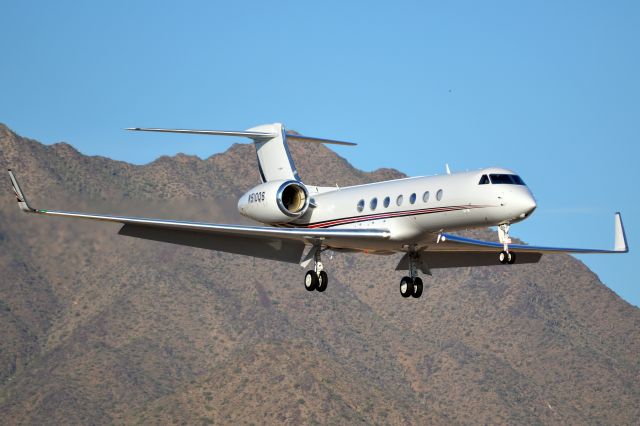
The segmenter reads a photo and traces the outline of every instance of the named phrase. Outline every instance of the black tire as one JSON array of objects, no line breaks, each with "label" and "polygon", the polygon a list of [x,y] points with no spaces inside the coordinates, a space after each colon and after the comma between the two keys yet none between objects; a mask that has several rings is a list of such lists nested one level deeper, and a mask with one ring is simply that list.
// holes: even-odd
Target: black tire
[{"label": "black tire", "polygon": [[328,284],[328,276],[326,272],[325,271],[321,271],[318,276],[318,285],[316,289],[316,290],[320,292],[324,292],[327,288]]},{"label": "black tire", "polygon": [[415,298],[420,298],[423,292],[423,282],[421,278],[417,277],[416,277],[413,282],[414,286],[412,296]]},{"label": "black tire", "polygon": [[513,252],[509,252],[508,255],[508,264],[514,264],[516,261],[516,254]]},{"label": "black tire", "polygon": [[501,251],[499,254],[499,262],[502,264],[506,264],[508,261],[508,255],[506,251]]},{"label": "black tire", "polygon": [[413,279],[407,276],[406,276],[401,279],[400,284],[400,293],[402,297],[406,298],[410,297],[413,293],[414,289]]},{"label": "black tire", "polygon": [[309,270],[305,275],[304,285],[306,290],[309,291],[313,291],[317,289],[319,282],[318,276],[315,271],[311,270]]}]

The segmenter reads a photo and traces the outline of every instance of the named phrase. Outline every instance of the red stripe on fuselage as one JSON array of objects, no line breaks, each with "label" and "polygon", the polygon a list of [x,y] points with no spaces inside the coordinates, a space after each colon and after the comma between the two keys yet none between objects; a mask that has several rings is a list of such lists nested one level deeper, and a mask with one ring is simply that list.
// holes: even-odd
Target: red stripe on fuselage
[{"label": "red stripe on fuselage", "polygon": [[456,206],[438,207],[426,209],[421,209],[404,211],[373,214],[362,216],[356,216],[326,221],[303,225],[294,225],[298,228],[323,228],[346,224],[387,218],[404,217],[418,215],[453,211],[488,207],[490,206],[462,205],[464,206]]}]

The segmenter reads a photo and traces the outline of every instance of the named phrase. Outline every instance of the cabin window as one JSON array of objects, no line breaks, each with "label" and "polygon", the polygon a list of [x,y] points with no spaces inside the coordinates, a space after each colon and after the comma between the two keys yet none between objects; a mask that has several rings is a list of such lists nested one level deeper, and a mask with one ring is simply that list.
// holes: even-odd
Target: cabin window
[{"label": "cabin window", "polygon": [[389,207],[390,201],[390,197],[388,196],[384,198],[383,204],[385,208]]},{"label": "cabin window", "polygon": [[373,198],[370,202],[370,208],[371,210],[375,210],[377,206],[378,201],[377,198]]},{"label": "cabin window", "polygon": [[429,199],[430,195],[429,191],[425,191],[422,198],[424,203],[427,203]]},{"label": "cabin window", "polygon": [[416,200],[416,194],[414,193],[412,193],[410,197],[410,204],[414,204]]},{"label": "cabin window", "polygon": [[357,210],[358,212],[362,212],[364,208],[365,202],[363,199],[359,201],[357,205]]},{"label": "cabin window", "polygon": [[479,185],[483,185],[488,184],[490,183],[489,178],[487,175],[482,175],[482,176],[479,182]]},{"label": "cabin window", "polygon": [[403,195],[399,195],[396,200],[396,202],[397,206],[401,206],[403,202]]},{"label": "cabin window", "polygon": [[436,198],[439,202],[442,199],[443,195],[443,190],[441,189],[439,189],[436,194]]}]

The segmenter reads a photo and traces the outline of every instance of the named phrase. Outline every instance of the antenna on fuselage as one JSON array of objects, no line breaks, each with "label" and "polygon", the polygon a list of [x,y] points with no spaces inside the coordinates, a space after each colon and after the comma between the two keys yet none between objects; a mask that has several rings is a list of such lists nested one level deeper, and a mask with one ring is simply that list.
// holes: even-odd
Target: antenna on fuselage
[{"label": "antenna on fuselage", "polygon": [[445,164],[446,174],[450,175],[451,173],[448,163]]}]

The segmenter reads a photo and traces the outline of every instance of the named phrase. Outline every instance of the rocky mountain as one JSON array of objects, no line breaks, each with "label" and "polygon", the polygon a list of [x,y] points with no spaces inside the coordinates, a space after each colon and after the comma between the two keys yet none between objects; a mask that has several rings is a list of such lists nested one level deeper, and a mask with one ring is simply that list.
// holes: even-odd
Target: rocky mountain
[{"label": "rocky mountain", "polygon": [[[399,272],[393,271],[399,257],[337,254],[326,262],[332,281],[324,294],[303,290],[303,269],[293,265],[118,236],[118,225],[29,216],[19,212],[7,178],[0,194],[0,416],[3,424],[106,424],[110,423],[253,424],[352,424],[358,422],[381,424],[637,424],[640,414],[640,312],[604,286],[584,264],[568,255],[545,255],[539,264],[438,270],[424,281],[429,286],[421,299],[402,299],[398,293]],[[235,197],[259,181],[252,146],[235,144],[226,152],[204,160],[191,156],[163,157],[142,167],[100,157],[86,157],[67,144],[46,145],[18,136],[0,124],[0,164],[15,170],[31,203],[37,207],[147,215],[228,223],[242,221],[235,209]],[[291,143],[291,151],[305,182],[321,185],[348,185],[403,176],[395,170],[359,171],[324,146]],[[495,237],[479,230],[474,234]]]}]

